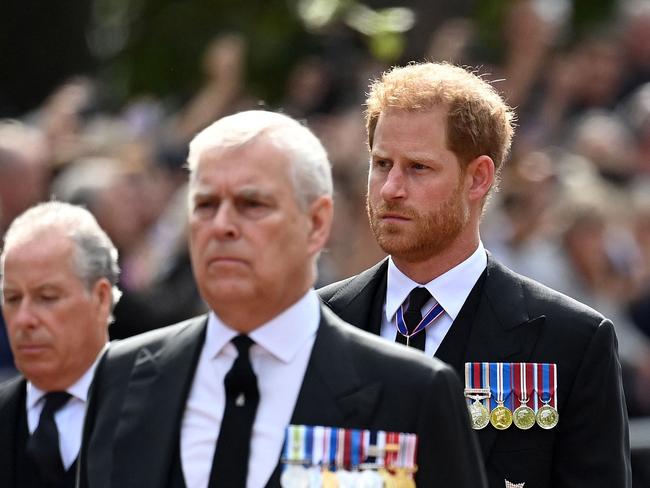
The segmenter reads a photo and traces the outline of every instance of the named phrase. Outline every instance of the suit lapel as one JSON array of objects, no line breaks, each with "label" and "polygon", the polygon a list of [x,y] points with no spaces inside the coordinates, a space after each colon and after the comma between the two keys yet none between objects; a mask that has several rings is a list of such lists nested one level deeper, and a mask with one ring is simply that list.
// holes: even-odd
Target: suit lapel
[{"label": "suit lapel", "polygon": [[383,306],[385,300],[387,281],[388,257],[371,268],[354,277],[329,299],[328,303],[332,309],[337,311],[337,315],[347,322],[369,332],[380,335]]},{"label": "suit lapel", "polygon": [[321,307],[321,320],[314,345],[292,418],[292,423],[297,424],[323,425],[343,427],[351,427],[369,424],[381,391],[381,383],[366,384],[361,382],[345,338],[346,332],[335,315],[325,307]]},{"label": "suit lapel", "polygon": [[21,416],[19,409],[23,408],[23,414],[25,410],[26,381],[22,378],[18,378],[7,383],[3,386],[3,390],[0,396],[0,454],[0,480],[2,480],[3,486],[11,487],[15,485],[16,475],[15,471],[16,461],[16,454],[17,436],[20,435],[20,427],[26,426],[21,423],[19,424],[18,419],[26,419],[26,414]]},{"label": "suit lapel", "polygon": [[[488,262],[483,292],[473,322],[465,356],[465,362],[527,362],[530,358],[546,316],[531,317],[526,307],[526,298],[520,277],[493,260],[488,253]],[[491,427],[478,431],[479,438],[484,458],[486,460],[499,432]],[[462,366],[459,375],[464,378]]]},{"label": "suit lapel", "polygon": [[[192,322],[172,337],[168,338],[166,344],[154,354],[147,348],[141,349],[135,359],[116,432],[113,486],[166,486],[170,467],[177,448],[181,419],[202,346],[204,342],[207,320],[203,317]],[[151,449],[152,441],[156,447]]]},{"label": "suit lapel", "polygon": [[[343,338],[345,332],[339,319],[326,307],[322,305],[320,324],[298,398],[290,423],[297,425],[318,425],[351,428],[369,424],[380,396],[382,387],[380,383],[364,384],[359,378],[350,351],[346,346],[347,340]],[[270,488],[280,486],[280,465],[279,462],[266,487]]]}]

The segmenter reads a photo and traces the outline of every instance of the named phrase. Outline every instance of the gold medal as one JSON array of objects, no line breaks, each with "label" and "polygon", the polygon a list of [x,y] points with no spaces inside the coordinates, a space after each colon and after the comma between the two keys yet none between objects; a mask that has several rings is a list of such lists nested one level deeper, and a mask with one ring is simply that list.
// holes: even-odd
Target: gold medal
[{"label": "gold medal", "polygon": [[397,484],[396,477],[392,474],[385,468],[381,468],[377,471],[383,480],[384,484],[384,488],[399,488]]},{"label": "gold medal", "polygon": [[496,429],[500,430],[504,430],[510,427],[513,421],[512,412],[502,404],[500,404],[493,409],[490,415],[490,422]]},{"label": "gold medal", "polygon": [[322,473],[322,488],[338,488],[339,486],[338,478],[334,472],[325,469]]},{"label": "gold medal", "polygon": [[523,404],[517,407],[513,413],[513,422],[519,429],[526,430],[530,429],[536,422],[536,417],[535,412],[531,408]]},{"label": "gold medal", "polygon": [[490,415],[488,410],[477,398],[472,404],[468,406],[472,428],[475,430],[479,430],[485,428],[489,424],[490,420]]},{"label": "gold medal", "polygon": [[557,410],[548,404],[544,404],[538,411],[536,417],[536,421],[539,426],[544,429],[552,429],[558,424],[559,420],[559,414]]},{"label": "gold medal", "polygon": [[416,485],[411,473],[407,468],[396,468],[395,473],[396,488],[416,488]]}]

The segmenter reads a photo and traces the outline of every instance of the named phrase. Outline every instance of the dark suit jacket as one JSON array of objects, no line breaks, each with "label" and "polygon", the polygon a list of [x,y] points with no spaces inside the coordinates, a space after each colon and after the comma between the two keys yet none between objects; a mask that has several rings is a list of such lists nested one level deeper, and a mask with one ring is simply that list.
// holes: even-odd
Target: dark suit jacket
[{"label": "dark suit jacket", "polygon": [[[320,425],[418,433],[419,439],[418,463],[422,466],[416,475],[420,487],[486,487],[477,443],[469,425],[459,382],[452,370],[440,362],[432,362],[422,354],[396,346],[387,346],[383,341],[342,322],[326,308],[322,308],[322,318],[292,418],[294,424]],[[163,488],[168,486],[169,471],[178,442],[180,425],[197,358],[204,342],[206,320],[204,316],[113,344],[98,367],[90,397],[80,459],[80,487],[103,488]],[[268,486],[279,486],[278,480],[272,477]]]},{"label": "dark suit jacket", "polygon": [[[5,488],[26,488],[35,487],[42,488],[34,467],[26,458],[25,448],[28,435],[26,409],[26,381],[22,376],[8,381],[0,385],[0,487]],[[74,487],[76,464],[73,464],[68,471],[63,482],[65,487]]]},{"label": "dark suit jacket", "polygon": [[[463,362],[545,362],[557,364],[559,425],[550,431],[535,426],[526,432],[512,426],[503,432],[489,426],[477,432],[485,462],[491,488],[503,488],[506,479],[514,483],[525,482],[525,488],[625,488],[631,486],[628,425],[615,335],[612,323],[597,312],[582,304],[507,269],[489,256],[487,269],[473,290],[435,356],[452,365],[460,377],[464,377]],[[367,331],[379,334],[385,296],[388,262],[384,260],[365,272],[319,290],[320,297],[344,320]]]}]

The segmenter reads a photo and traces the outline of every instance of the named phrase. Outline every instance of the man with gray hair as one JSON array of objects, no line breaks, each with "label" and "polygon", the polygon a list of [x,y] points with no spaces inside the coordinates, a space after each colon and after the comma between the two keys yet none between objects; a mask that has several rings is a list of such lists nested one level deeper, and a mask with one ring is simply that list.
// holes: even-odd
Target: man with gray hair
[{"label": "man with gray hair", "polygon": [[[331,169],[323,146],[309,130],[286,115],[262,111],[248,111],[225,117],[204,130],[190,144],[189,218],[191,259],[198,288],[211,310],[207,315],[114,344],[98,366],[87,415],[80,459],[80,487],[100,488],[207,488],[280,487],[280,460],[287,426],[294,423],[304,435],[291,439],[293,461],[316,466],[313,476],[331,476],[333,472],[320,473],[320,465],[335,469],[342,486],[361,486],[341,481],[367,460],[360,433],[392,432],[399,441],[407,433],[417,434],[418,446],[400,453],[420,466],[414,480],[421,486],[485,487],[477,446],[463,408],[461,385],[449,367],[400,346],[385,347],[383,342],[346,324],[322,307],[313,288],[316,277],[316,260],[329,235],[333,213]],[[283,471],[283,486],[306,486],[305,473],[296,467]],[[374,440],[375,454],[390,464],[387,447]],[[324,455],[325,434],[329,440],[328,457]]]},{"label": "man with gray hair", "polygon": [[17,367],[23,376],[0,385],[0,477],[3,487],[30,488],[34,487],[61,488],[73,487],[88,392],[96,364],[108,341],[108,330],[112,309],[119,297],[116,285],[119,272],[116,249],[90,213],[83,208],[64,203],[51,201],[31,207],[12,222],[4,238],[4,248],[0,256],[2,301],[10,343]]}]

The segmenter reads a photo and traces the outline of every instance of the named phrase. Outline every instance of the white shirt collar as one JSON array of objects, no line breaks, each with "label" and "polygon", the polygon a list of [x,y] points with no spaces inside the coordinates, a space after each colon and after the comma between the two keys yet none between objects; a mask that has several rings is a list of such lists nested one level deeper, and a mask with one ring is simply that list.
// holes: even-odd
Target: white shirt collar
[{"label": "white shirt collar", "polygon": [[[457,316],[476,282],[487,266],[487,256],[483,244],[479,241],[478,247],[466,260],[424,285],[431,294],[442,306],[447,314],[454,320]],[[400,306],[406,299],[413,288],[423,286],[411,279],[398,269],[390,256],[388,268],[386,304],[386,318],[390,322]]]},{"label": "white shirt collar", "polygon": [[[93,379],[96,367],[100,359],[108,348],[108,344],[105,344],[90,367],[86,371],[77,381],[65,390],[74,397],[85,403],[87,401],[88,391]],[[41,390],[30,381],[27,382],[26,397],[27,408],[31,409],[49,392]]]},{"label": "white shirt collar", "polygon": [[[283,362],[288,363],[294,358],[303,345],[309,338],[314,336],[318,328],[320,319],[320,304],[319,299],[314,289],[310,289],[302,298],[271,320],[252,331],[249,336],[255,343]],[[205,347],[209,357],[216,357],[222,350],[239,332],[227,326],[212,310],[209,314],[206,334]]]}]

